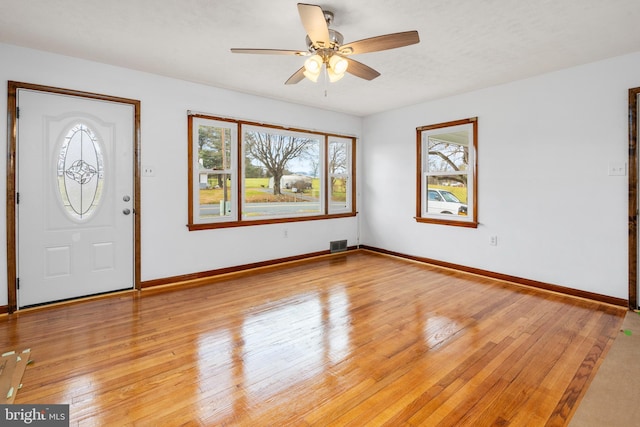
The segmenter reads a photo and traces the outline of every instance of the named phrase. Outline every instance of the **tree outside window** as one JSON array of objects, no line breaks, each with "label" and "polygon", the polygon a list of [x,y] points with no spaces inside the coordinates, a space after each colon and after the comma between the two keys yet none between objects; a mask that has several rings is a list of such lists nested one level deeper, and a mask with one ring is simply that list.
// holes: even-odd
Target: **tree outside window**
[{"label": "tree outside window", "polygon": [[316,215],[323,212],[319,172],[321,138],[317,136],[256,127],[243,128],[245,164],[264,170],[264,178],[251,178],[245,171],[244,190],[243,218],[247,218]]}]

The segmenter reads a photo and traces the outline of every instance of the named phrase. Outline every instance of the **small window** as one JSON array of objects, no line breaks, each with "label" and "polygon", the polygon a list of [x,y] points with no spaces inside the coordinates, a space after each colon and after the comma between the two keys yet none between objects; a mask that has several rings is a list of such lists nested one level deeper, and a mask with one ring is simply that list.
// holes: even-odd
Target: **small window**
[{"label": "small window", "polygon": [[418,163],[416,217],[417,222],[435,223],[471,227],[477,227],[477,117],[427,126],[417,128],[417,153]]},{"label": "small window", "polygon": [[104,164],[101,145],[96,135],[90,127],[79,122],[69,130],[62,140],[57,158],[57,165],[56,169],[59,195],[65,211],[72,219],[82,221],[87,220],[96,210],[99,205],[103,192],[104,180]]}]

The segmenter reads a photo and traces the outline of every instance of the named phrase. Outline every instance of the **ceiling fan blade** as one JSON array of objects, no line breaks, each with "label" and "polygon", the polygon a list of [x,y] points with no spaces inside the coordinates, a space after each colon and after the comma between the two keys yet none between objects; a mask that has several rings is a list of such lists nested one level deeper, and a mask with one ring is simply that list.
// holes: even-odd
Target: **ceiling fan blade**
[{"label": "ceiling fan blade", "polygon": [[307,34],[312,42],[314,47],[319,48],[328,48],[330,44],[330,38],[327,23],[321,6],[299,3],[297,5],[301,20]]},{"label": "ceiling fan blade", "polygon": [[381,75],[380,73],[372,68],[364,64],[354,60],[350,58],[345,58],[348,62],[348,67],[346,71],[347,72],[361,78],[368,80],[372,80]]},{"label": "ceiling fan blade", "polygon": [[296,84],[303,80],[305,76],[304,75],[305,68],[303,66],[292,75],[289,78],[285,83],[285,85]]},{"label": "ceiling fan blade", "polygon": [[344,55],[359,54],[397,48],[419,43],[419,36],[417,31],[405,31],[407,32],[402,32],[378,36],[349,43],[341,46],[340,53]]},{"label": "ceiling fan blade", "polygon": [[273,49],[266,49],[244,48],[231,48],[231,53],[256,54],[261,54],[284,55],[308,56],[311,53],[304,51],[291,50]]}]

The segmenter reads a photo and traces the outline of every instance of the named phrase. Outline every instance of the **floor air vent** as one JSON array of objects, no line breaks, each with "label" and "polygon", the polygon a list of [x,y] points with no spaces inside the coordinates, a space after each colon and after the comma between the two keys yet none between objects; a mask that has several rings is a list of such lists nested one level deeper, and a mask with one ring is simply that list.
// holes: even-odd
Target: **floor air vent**
[{"label": "floor air vent", "polygon": [[338,241],[331,241],[330,244],[330,252],[333,253],[345,251],[347,250],[347,240],[342,240]]}]

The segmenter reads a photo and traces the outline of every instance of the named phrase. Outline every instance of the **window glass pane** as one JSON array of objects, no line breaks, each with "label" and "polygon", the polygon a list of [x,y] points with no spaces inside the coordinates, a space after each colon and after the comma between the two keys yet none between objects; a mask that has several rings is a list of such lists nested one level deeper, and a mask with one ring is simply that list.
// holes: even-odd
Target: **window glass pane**
[{"label": "window glass pane", "polygon": [[429,172],[439,172],[462,171],[468,169],[469,156],[468,135],[468,130],[459,130],[461,131],[428,135],[428,163],[427,167]]},{"label": "window glass pane", "polygon": [[219,170],[226,170],[230,169],[231,153],[231,129],[207,125],[200,125],[198,128],[199,163],[206,169]]},{"label": "window glass pane", "polygon": [[199,210],[201,219],[214,219],[221,216],[230,216],[232,211],[231,202],[234,191],[233,187],[232,174],[203,174],[200,176],[207,181],[200,183],[199,198]]},{"label": "window glass pane", "polygon": [[257,219],[261,217],[280,217],[310,215],[318,215],[322,212],[320,176],[321,172],[321,151],[320,136],[314,135],[288,132],[270,128],[248,127],[243,136],[244,150],[244,198],[242,219]]},{"label": "window glass pane", "polygon": [[98,206],[102,195],[104,183],[104,170],[102,150],[96,135],[91,128],[83,124],[77,124],[67,132],[62,141],[58,155],[57,168],[57,175],[58,189],[65,211],[71,218],[79,220],[86,220],[94,213]]},{"label": "window glass pane", "polygon": [[349,212],[351,208],[351,194],[350,190],[351,166],[351,157],[352,139],[338,138],[333,137],[329,140],[328,149],[328,173],[329,177],[328,182],[329,192],[329,213]]},{"label": "window glass pane", "polygon": [[196,222],[210,222],[227,221],[235,219],[237,209],[235,183],[235,169],[236,125],[228,123],[198,118],[194,118],[193,123],[193,150],[197,155],[194,167],[194,209]]},{"label": "window glass pane", "polygon": [[428,176],[427,183],[426,208],[428,214],[449,214],[466,216],[468,209],[468,193],[466,185],[460,185],[461,175],[453,175],[449,176]]},{"label": "window glass pane", "polygon": [[333,211],[341,211],[346,209],[349,205],[349,200],[347,196],[348,192],[347,193],[348,180],[345,178],[332,177],[330,180],[331,181],[330,210]]},{"label": "window glass pane", "polygon": [[348,174],[350,165],[349,158],[349,147],[348,142],[338,141],[331,140],[329,146],[329,154],[328,158],[329,162],[329,172],[331,175],[340,174]]}]

